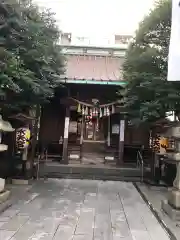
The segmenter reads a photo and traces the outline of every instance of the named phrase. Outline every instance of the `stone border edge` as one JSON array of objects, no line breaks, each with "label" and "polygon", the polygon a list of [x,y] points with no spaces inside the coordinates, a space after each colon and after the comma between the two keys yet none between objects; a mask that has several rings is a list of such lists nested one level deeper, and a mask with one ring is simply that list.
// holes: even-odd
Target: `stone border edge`
[{"label": "stone border edge", "polygon": [[138,183],[133,183],[134,186],[138,192],[149,208],[153,214],[156,218],[159,223],[166,232],[170,239],[171,240],[177,240],[177,239],[173,233],[170,229],[164,222],[159,215],[157,211],[149,201],[145,195],[141,190],[137,184]]}]

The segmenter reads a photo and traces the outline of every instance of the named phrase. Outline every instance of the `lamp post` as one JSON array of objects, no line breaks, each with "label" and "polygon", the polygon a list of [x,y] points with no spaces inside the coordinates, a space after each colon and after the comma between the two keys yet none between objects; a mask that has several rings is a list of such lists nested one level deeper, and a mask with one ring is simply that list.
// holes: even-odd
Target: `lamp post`
[{"label": "lamp post", "polygon": [[179,126],[173,127],[167,132],[167,136],[170,136],[174,138],[175,142],[175,147],[174,152],[168,153],[166,155],[168,159],[168,162],[173,163],[176,165],[176,169],[177,169],[176,173],[176,177],[173,183],[173,189],[169,192],[167,200],[163,200],[162,203],[162,208],[172,219],[176,220],[180,220],[180,176],[180,124],[177,125]]}]

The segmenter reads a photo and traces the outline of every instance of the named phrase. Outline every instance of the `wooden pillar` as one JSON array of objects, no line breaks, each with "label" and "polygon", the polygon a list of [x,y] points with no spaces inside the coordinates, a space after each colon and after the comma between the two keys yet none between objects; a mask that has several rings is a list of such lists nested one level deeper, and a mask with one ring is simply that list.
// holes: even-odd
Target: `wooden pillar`
[{"label": "wooden pillar", "polygon": [[80,144],[80,162],[82,162],[82,149],[84,137],[84,131],[86,123],[85,120],[85,118],[82,114],[81,128]]},{"label": "wooden pillar", "polygon": [[80,143],[81,146],[83,144],[84,134],[84,126],[85,120],[83,114],[82,116],[81,129]]},{"label": "wooden pillar", "polygon": [[41,115],[41,107],[40,105],[36,105],[35,110],[34,108],[35,113],[35,117],[34,124],[30,123],[32,124],[32,131],[31,135],[32,133],[31,147],[32,145],[31,150],[29,163],[30,165],[31,178],[33,175],[34,168],[33,170],[34,162],[34,160],[36,152],[36,148],[39,140],[40,121]]},{"label": "wooden pillar", "polygon": [[111,144],[111,140],[110,142],[111,138],[110,140],[111,136],[111,131],[110,133],[111,128],[110,115],[108,117],[108,130],[107,143],[107,144],[109,148]]},{"label": "wooden pillar", "polygon": [[125,127],[125,121],[124,119],[120,119],[120,123],[118,124],[120,124],[119,129],[119,145],[118,154],[117,165],[119,166],[123,164],[124,160],[123,161],[124,155],[124,143]]},{"label": "wooden pillar", "polygon": [[[26,179],[32,177],[33,169],[32,167],[31,169],[31,162],[26,161],[28,160],[28,148],[24,148],[26,149],[23,149],[22,154],[22,178],[23,176],[25,180]],[[29,171],[31,172],[28,172]]]},{"label": "wooden pillar", "polygon": [[69,129],[70,113],[70,109],[68,105],[66,108],[65,120],[64,127],[64,134],[63,149],[63,154],[62,161],[64,164],[68,164],[69,161],[68,156],[68,145]]}]

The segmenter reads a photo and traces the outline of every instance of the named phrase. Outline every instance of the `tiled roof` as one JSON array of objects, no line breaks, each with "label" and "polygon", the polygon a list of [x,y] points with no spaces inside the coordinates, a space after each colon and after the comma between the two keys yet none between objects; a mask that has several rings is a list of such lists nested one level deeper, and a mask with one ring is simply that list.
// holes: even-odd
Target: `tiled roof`
[{"label": "tiled roof", "polygon": [[123,61],[123,58],[114,57],[96,56],[69,55],[68,57],[67,55],[66,75],[65,77],[69,79],[90,80],[96,80],[101,81],[99,80],[110,81],[121,81],[122,79],[121,72],[120,68],[121,69]]}]

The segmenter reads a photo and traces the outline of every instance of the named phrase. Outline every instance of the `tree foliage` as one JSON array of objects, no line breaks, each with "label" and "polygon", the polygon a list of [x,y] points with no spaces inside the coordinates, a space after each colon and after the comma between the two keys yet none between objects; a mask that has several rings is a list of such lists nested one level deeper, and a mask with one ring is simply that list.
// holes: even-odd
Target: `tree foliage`
[{"label": "tree foliage", "polygon": [[150,123],[156,121],[157,119],[165,117],[166,112],[174,110],[178,111],[179,108],[180,96],[179,92],[180,88],[180,84],[167,82],[167,70],[168,52],[170,36],[171,22],[171,0],[164,0],[156,3],[155,7],[151,11],[143,20],[140,24],[135,36],[127,52],[123,68],[124,78],[127,82],[127,85],[123,91],[119,91],[122,97],[122,101],[127,109],[129,116],[133,119],[135,123],[146,122]]},{"label": "tree foliage", "polygon": [[48,10],[40,11],[37,6],[28,0],[1,0],[0,5],[0,71],[0,94],[5,96],[6,101],[3,103],[3,107],[19,105],[30,105],[38,102],[39,103],[53,96],[54,90],[55,87],[59,86],[58,78],[63,72],[63,59],[60,47],[58,43],[60,33],[57,27],[52,13]]}]

